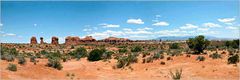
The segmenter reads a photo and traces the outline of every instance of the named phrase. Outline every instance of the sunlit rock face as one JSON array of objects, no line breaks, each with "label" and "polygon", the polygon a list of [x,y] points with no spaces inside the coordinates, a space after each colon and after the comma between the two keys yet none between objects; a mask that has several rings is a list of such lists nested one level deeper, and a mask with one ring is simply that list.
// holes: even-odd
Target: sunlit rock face
[{"label": "sunlit rock face", "polygon": [[35,36],[33,36],[32,38],[31,36],[30,43],[31,44],[37,44],[37,40]]},{"label": "sunlit rock face", "polygon": [[58,37],[53,36],[52,39],[51,44],[54,45],[58,45],[59,44],[58,39],[59,41]]},{"label": "sunlit rock face", "polygon": [[73,37],[69,36],[65,38],[65,44],[68,45],[75,45],[79,44],[80,40],[80,38],[76,36],[77,37]]},{"label": "sunlit rock face", "polygon": [[80,40],[83,42],[93,42],[97,40],[95,39],[91,36],[87,36],[84,38]]}]

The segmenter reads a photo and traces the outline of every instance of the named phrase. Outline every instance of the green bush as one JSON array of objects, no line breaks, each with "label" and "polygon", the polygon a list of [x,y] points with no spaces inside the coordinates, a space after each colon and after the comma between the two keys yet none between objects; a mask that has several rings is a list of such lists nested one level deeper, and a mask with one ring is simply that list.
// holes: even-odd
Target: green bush
[{"label": "green bush", "polygon": [[97,61],[102,59],[102,54],[104,53],[103,50],[97,49],[92,50],[89,54],[88,59],[90,61]]},{"label": "green bush", "polygon": [[24,65],[26,62],[26,60],[23,55],[19,55],[18,58],[18,64]]},{"label": "green bush", "polygon": [[87,50],[85,48],[81,47],[79,48],[78,48],[74,51],[73,52],[72,56],[73,56],[78,59],[82,58],[83,57],[87,57]]},{"label": "green bush", "polygon": [[7,68],[8,70],[13,71],[17,71],[17,67],[16,64],[14,64],[10,63]]},{"label": "green bush", "polygon": [[119,49],[119,53],[124,53],[128,52],[127,48],[121,48],[123,49]]},{"label": "green bush", "polygon": [[113,54],[115,53],[111,51],[107,51],[102,54],[102,59],[111,59],[112,54]]},{"label": "green bush", "polygon": [[34,62],[35,64],[36,60],[36,57],[35,56],[31,56],[30,58],[30,62]]},{"label": "green bush", "polygon": [[236,55],[229,56],[228,60],[228,64],[235,64],[239,62],[239,55],[238,54],[234,54]]},{"label": "green bush", "polygon": [[202,51],[207,48],[207,47],[210,43],[211,42],[206,39],[205,38],[203,35],[200,35],[194,38],[189,38],[187,41],[187,45],[188,43],[189,48],[195,51],[195,54],[199,54],[204,52]]},{"label": "green bush", "polygon": [[227,46],[229,48],[233,48],[238,49],[239,47],[239,39],[236,40],[228,41],[225,42],[225,46]]},{"label": "green bush", "polygon": [[180,80],[182,76],[181,77],[182,73],[182,69],[178,70],[177,69],[175,73],[174,74],[171,70],[170,73],[170,74],[173,80]]},{"label": "green bush", "polygon": [[170,49],[179,49],[180,48],[178,43],[174,43],[170,45]]},{"label": "green bush", "polygon": [[63,67],[60,62],[60,58],[55,57],[53,58],[49,58],[48,61],[47,66],[50,67],[60,70],[63,68]]},{"label": "green bush", "polygon": [[211,57],[212,59],[216,59],[221,58],[221,54],[218,54],[217,52],[215,53],[214,53],[208,56]]},{"label": "green bush", "polygon": [[131,51],[132,52],[139,52],[143,50],[143,48],[139,46],[136,46],[132,48]]},{"label": "green bush", "polygon": [[155,53],[153,56],[154,59],[159,59],[161,57],[160,53]]},{"label": "green bush", "polygon": [[198,56],[196,60],[199,61],[204,61],[205,59],[205,57],[203,56]]},{"label": "green bush", "polygon": [[137,60],[137,55],[132,53],[132,54],[127,55],[129,56],[122,56],[118,58],[117,67],[118,68],[122,68],[126,66],[128,66],[132,63],[137,63],[138,59]]},{"label": "green bush", "polygon": [[45,56],[48,58],[61,58],[62,56],[62,54],[58,51],[56,52],[51,52]]}]

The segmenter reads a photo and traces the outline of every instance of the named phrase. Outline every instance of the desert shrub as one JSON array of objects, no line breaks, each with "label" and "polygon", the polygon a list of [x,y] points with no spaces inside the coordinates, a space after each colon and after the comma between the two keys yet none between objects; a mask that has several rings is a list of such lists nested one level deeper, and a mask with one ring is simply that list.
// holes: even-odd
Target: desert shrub
[{"label": "desert shrub", "polygon": [[147,55],[151,55],[150,54],[149,52],[143,52],[142,55],[143,58],[147,56]]},{"label": "desert shrub", "polygon": [[161,61],[160,63],[161,65],[165,65],[165,62]]},{"label": "desert shrub", "polygon": [[97,49],[92,50],[89,54],[88,59],[90,61],[97,61],[102,59],[102,54],[104,53],[103,50]]},{"label": "desert shrub", "polygon": [[136,63],[138,60],[137,59],[137,55],[132,53],[132,54],[127,55],[129,56],[122,56],[118,58],[117,65],[116,64],[117,68],[122,68],[126,66],[128,66],[132,63]]},{"label": "desert shrub", "polygon": [[127,46],[121,45],[123,46],[118,46],[118,48],[127,48]]},{"label": "desert shrub", "polygon": [[70,60],[70,55],[63,55],[62,58],[63,62],[67,62],[67,60]]},{"label": "desert shrub", "polygon": [[148,63],[153,62],[153,57],[151,56],[147,58],[146,59],[147,64]]},{"label": "desert shrub", "polygon": [[139,46],[134,46],[131,50],[131,52],[139,52],[143,50],[143,48]]},{"label": "desert shrub", "polygon": [[179,49],[180,48],[178,43],[174,43],[170,45],[170,49]]},{"label": "desert shrub", "polygon": [[203,51],[210,43],[211,42],[206,39],[205,38],[203,35],[200,35],[194,38],[189,38],[187,41],[188,47],[196,52],[195,53],[195,54],[199,54],[203,52]]},{"label": "desert shrub", "polygon": [[62,54],[58,51],[56,52],[51,52],[45,56],[48,58],[61,58],[62,56]]},{"label": "desert shrub", "polygon": [[180,80],[182,76],[181,77],[182,73],[182,69],[178,70],[177,69],[175,73],[174,74],[171,70],[170,73],[170,74],[173,80]]},{"label": "desert shrub", "polygon": [[228,64],[237,64],[235,63],[239,62],[239,56],[240,55],[237,54],[229,56],[228,60]]},{"label": "desert shrub", "polygon": [[205,59],[205,57],[203,56],[199,56],[195,59],[198,61],[204,61]]},{"label": "desert shrub", "polygon": [[161,53],[155,53],[153,56],[154,59],[159,59],[161,55],[159,54]]},{"label": "desert shrub", "polygon": [[41,53],[37,53],[35,54],[36,58],[41,58]]},{"label": "desert shrub", "polygon": [[217,52],[215,53],[214,53],[208,56],[211,57],[212,59],[216,59],[221,58],[221,54],[218,54]]},{"label": "desert shrub", "polygon": [[46,51],[44,50],[43,50],[39,52],[41,53],[40,54],[45,56],[46,58],[46,55],[50,54]]},{"label": "desert shrub", "polygon": [[123,49],[119,49],[119,53],[126,53],[128,51],[127,48],[121,48]]},{"label": "desert shrub", "polygon": [[78,60],[83,57],[86,57],[87,55],[87,50],[85,48],[81,47],[79,48],[78,48],[75,50],[69,53],[72,57],[73,55],[73,58],[77,58],[77,60]]},{"label": "desert shrub", "polygon": [[16,64],[14,64],[10,63],[7,68],[8,70],[13,71],[17,71],[17,67]]},{"label": "desert shrub", "polygon": [[167,57],[167,60],[173,60],[171,57]]},{"label": "desert shrub", "polygon": [[18,64],[24,65],[26,62],[26,60],[23,55],[19,55],[18,58]]},{"label": "desert shrub", "polygon": [[10,54],[5,54],[4,57],[4,59],[8,61],[9,62],[14,61],[15,60],[15,56]]},{"label": "desert shrub", "polygon": [[49,58],[48,61],[47,66],[50,67],[60,70],[63,68],[63,67],[60,62],[60,58],[56,57],[52,58]]},{"label": "desert shrub", "polygon": [[152,51],[158,49],[156,47],[150,46],[149,48],[148,46],[148,51]]},{"label": "desert shrub", "polygon": [[31,56],[30,58],[30,62],[36,62],[36,57],[35,56]]},{"label": "desert shrub", "polygon": [[191,55],[187,54],[186,57],[191,57]]},{"label": "desert shrub", "polygon": [[111,59],[112,54],[113,54],[115,53],[111,51],[107,51],[102,54],[102,59]]}]

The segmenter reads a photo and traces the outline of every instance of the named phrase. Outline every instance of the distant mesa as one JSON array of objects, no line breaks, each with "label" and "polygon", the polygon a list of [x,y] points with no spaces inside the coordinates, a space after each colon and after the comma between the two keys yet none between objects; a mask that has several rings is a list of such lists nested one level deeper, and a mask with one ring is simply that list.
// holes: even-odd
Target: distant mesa
[{"label": "distant mesa", "polygon": [[69,36],[65,38],[65,44],[68,45],[76,45],[80,43],[80,38],[76,36],[76,37]]},{"label": "distant mesa", "polygon": [[122,38],[112,37],[108,37],[108,38],[101,40],[104,42],[129,42],[130,40],[126,38]]},{"label": "distant mesa", "polygon": [[37,44],[37,40],[35,36],[33,36],[32,38],[31,36],[30,43],[31,44]]},{"label": "distant mesa", "polygon": [[80,40],[83,42],[93,42],[97,40],[95,39],[91,36],[87,36],[84,38]]},{"label": "distant mesa", "polygon": [[51,44],[54,45],[58,45],[59,44],[58,39],[59,41],[58,37],[53,36],[52,39]]}]

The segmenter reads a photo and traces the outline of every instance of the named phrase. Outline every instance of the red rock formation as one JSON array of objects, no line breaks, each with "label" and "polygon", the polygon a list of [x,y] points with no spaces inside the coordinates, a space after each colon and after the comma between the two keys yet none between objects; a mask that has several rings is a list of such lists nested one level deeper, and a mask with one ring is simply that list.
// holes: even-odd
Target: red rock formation
[{"label": "red rock formation", "polygon": [[52,39],[51,44],[56,45],[58,45],[59,44],[58,39],[59,41],[58,37],[53,36]]},{"label": "red rock formation", "polygon": [[68,45],[75,45],[79,44],[80,40],[80,38],[76,36],[77,37],[73,37],[69,36],[65,38],[65,44]]},{"label": "red rock formation", "polygon": [[40,37],[40,44],[44,44],[43,37]]},{"label": "red rock formation", "polygon": [[83,42],[93,42],[97,40],[95,39],[91,36],[87,36],[84,38],[80,40]]},{"label": "red rock formation", "polygon": [[37,40],[36,37],[32,36],[34,37],[31,37],[30,42],[30,44],[37,44]]},{"label": "red rock formation", "polygon": [[126,42],[131,41],[129,39],[125,38],[119,38],[113,37],[109,37],[105,39],[102,41],[107,42]]}]

